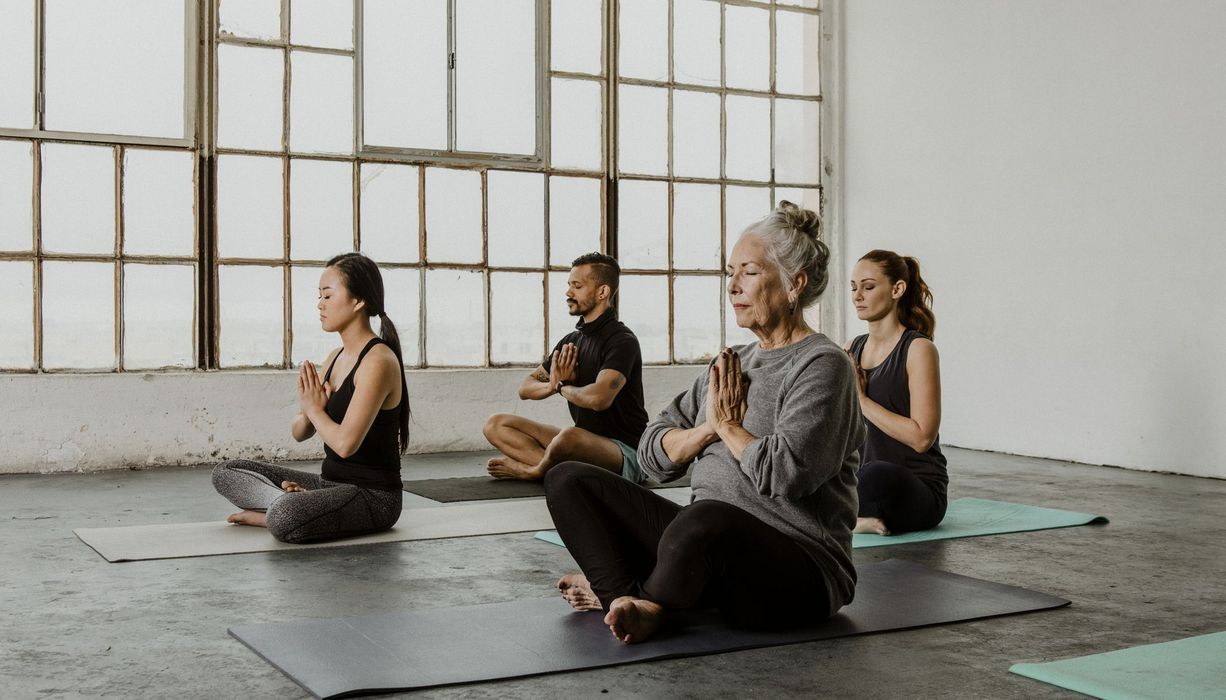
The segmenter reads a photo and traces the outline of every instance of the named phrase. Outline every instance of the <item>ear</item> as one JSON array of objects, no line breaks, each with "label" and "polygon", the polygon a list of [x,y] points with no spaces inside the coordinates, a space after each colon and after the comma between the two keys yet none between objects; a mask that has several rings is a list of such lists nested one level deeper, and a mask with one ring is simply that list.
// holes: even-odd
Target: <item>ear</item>
[{"label": "ear", "polygon": [[900,299],[907,289],[907,284],[905,280],[900,280],[895,282],[891,291],[891,297],[894,301]]},{"label": "ear", "polygon": [[597,296],[599,300],[604,300],[610,297],[611,290],[610,286],[606,284],[601,284],[598,289]]},{"label": "ear", "polygon": [[797,301],[807,287],[808,283],[808,277],[807,272],[802,271],[795,275],[792,281],[792,288],[789,293],[790,297],[793,293],[794,295],[793,301]]},{"label": "ear", "polygon": [[357,311],[364,309],[366,305],[365,300],[356,301],[354,306],[354,310]]}]

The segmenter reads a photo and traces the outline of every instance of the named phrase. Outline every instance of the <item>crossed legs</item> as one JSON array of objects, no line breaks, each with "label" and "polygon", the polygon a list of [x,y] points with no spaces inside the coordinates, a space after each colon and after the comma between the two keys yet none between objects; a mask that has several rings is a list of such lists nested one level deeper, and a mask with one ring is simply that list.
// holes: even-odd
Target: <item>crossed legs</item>
[{"label": "crossed legs", "polygon": [[483,430],[486,439],[503,454],[488,461],[486,470],[496,478],[539,480],[554,466],[564,461],[577,460],[589,463],[615,473],[621,473],[623,456],[620,448],[611,440],[577,427],[558,428],[511,414],[495,414],[488,419]]}]

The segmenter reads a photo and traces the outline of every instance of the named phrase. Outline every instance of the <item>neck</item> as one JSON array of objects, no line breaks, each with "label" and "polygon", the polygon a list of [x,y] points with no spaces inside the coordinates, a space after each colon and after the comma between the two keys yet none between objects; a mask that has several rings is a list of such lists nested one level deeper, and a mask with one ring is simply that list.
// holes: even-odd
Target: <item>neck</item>
[{"label": "neck", "polygon": [[375,335],[367,318],[357,318],[347,326],[339,331],[345,353],[355,356]]},{"label": "neck", "polygon": [[808,326],[799,310],[794,313],[781,319],[781,322],[768,329],[752,329],[759,340],[759,346],[763,349],[769,350],[787,346],[804,339],[815,332]]},{"label": "neck", "polygon": [[593,307],[593,309],[583,316],[584,323],[592,323],[606,313],[611,308],[607,302],[602,302]]},{"label": "neck", "polygon": [[896,339],[901,336],[905,329],[899,320],[896,313],[890,313],[877,320],[869,321],[869,336],[872,341],[888,341],[892,339]]}]

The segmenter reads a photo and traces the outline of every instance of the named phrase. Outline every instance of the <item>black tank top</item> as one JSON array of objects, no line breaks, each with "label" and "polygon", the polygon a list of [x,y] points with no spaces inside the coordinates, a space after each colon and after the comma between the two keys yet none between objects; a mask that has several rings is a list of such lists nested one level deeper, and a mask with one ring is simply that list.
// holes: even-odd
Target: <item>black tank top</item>
[{"label": "black tank top", "polygon": [[[861,451],[863,465],[876,460],[904,466],[933,489],[944,503],[948,482],[947,461],[939,447],[939,436],[925,453],[921,453],[894,439],[866,420],[867,435]],[[909,348],[914,339],[926,337],[915,330],[906,329],[892,351],[880,365],[866,370],[867,378],[866,394],[871,399],[893,413],[909,417],[911,405],[906,367]],[[852,340],[851,351],[858,364],[868,339],[868,335],[861,335]]]},{"label": "black tank top", "polygon": [[[322,467],[322,475],[326,480],[380,490],[401,491],[399,444],[398,446],[400,404],[393,408],[379,411],[361,444],[353,454],[346,458],[341,458],[325,443],[325,457]],[[373,338],[363,348],[348,375],[340,385],[334,389],[325,407],[327,415],[338,424],[343,421],[355,390],[354,377],[363,359],[374,346],[385,342],[379,338]],[[329,379],[336,361],[335,357],[324,375],[325,383]]]}]

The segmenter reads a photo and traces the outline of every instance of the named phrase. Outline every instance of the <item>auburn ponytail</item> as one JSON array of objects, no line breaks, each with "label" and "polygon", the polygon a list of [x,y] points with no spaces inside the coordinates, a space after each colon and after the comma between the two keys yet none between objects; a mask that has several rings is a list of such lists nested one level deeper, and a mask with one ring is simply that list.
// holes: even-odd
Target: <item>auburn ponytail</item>
[{"label": "auburn ponytail", "polygon": [[896,310],[900,323],[906,328],[917,331],[930,339],[934,338],[936,320],[931,307],[933,299],[931,290],[921,276],[919,260],[909,256],[901,256],[892,251],[876,249],[866,253],[861,259],[877,264],[891,284],[901,281],[905,282],[905,290],[897,303]]}]

